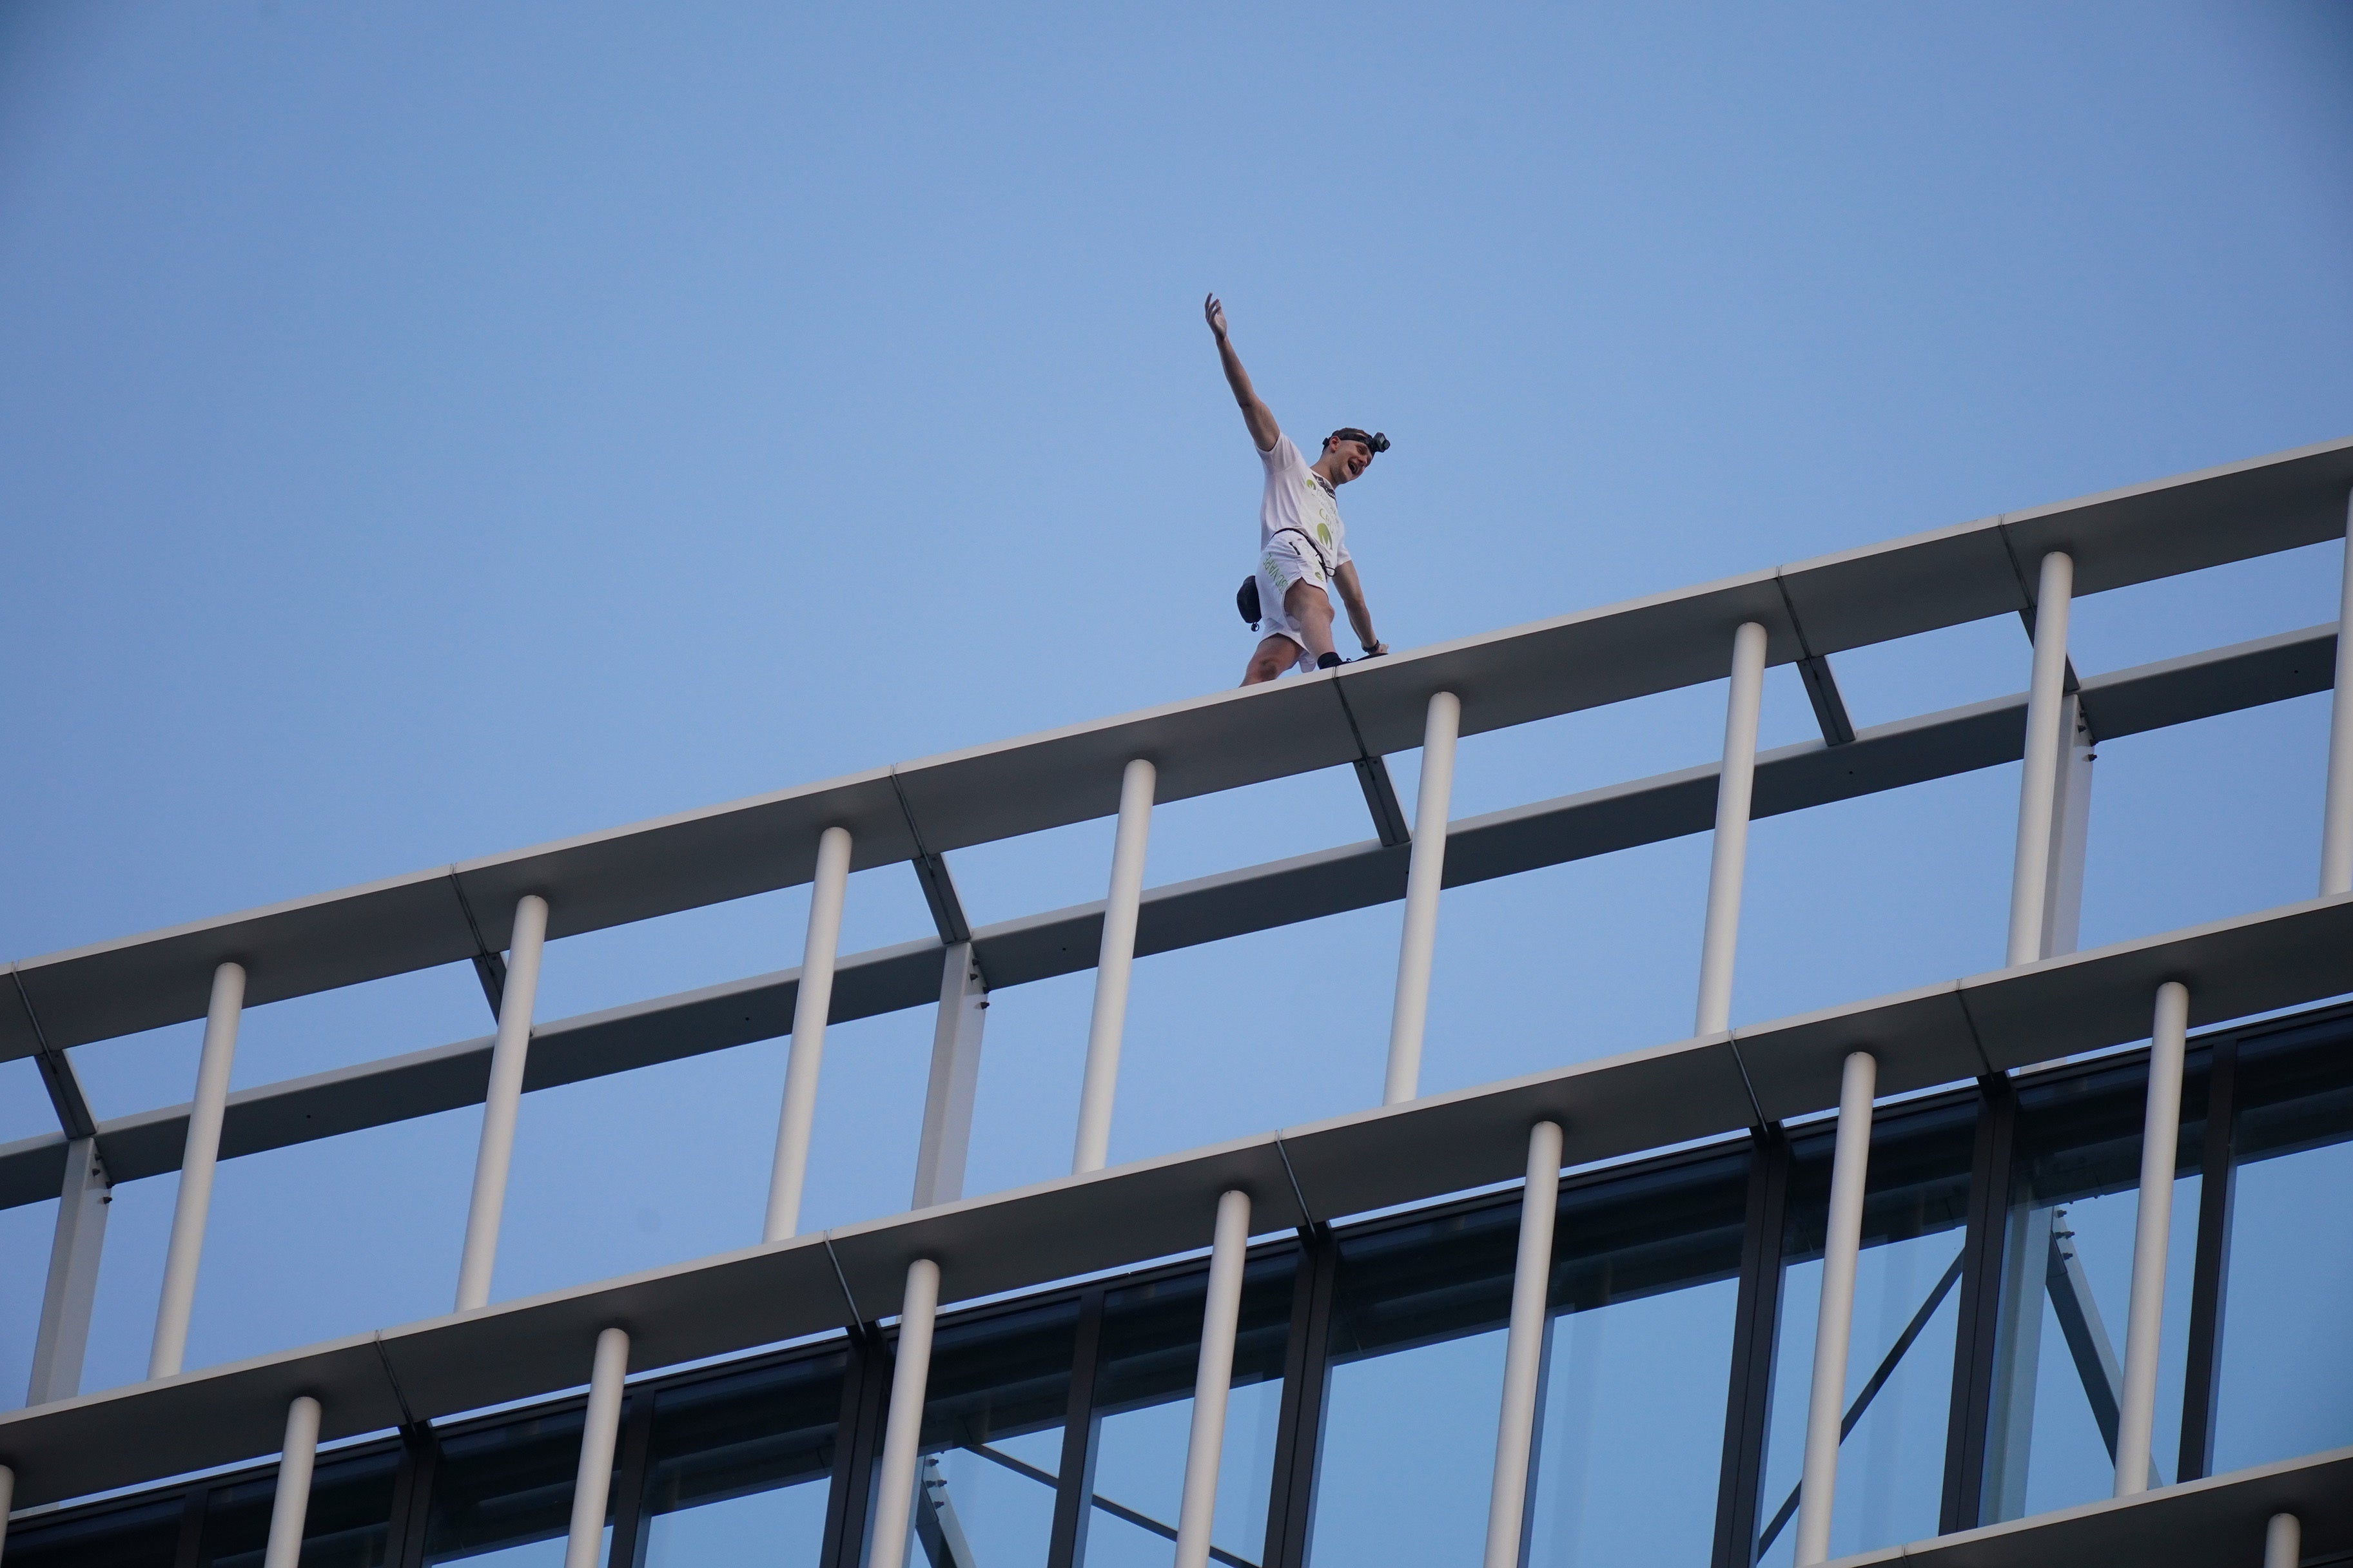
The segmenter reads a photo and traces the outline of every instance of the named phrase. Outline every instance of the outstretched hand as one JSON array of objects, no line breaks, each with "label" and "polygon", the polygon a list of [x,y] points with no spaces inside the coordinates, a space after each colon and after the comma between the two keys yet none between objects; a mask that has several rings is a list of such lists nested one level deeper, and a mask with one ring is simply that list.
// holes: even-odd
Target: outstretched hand
[{"label": "outstretched hand", "polygon": [[1228,336],[1228,328],[1221,301],[1212,293],[1205,299],[1205,319],[1215,338],[1221,342]]}]

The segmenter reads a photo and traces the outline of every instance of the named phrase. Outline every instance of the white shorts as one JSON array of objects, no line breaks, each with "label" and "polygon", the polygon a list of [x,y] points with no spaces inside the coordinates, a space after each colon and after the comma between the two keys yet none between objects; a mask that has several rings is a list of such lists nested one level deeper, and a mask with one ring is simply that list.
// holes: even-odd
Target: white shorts
[{"label": "white shorts", "polygon": [[1311,672],[1316,668],[1315,656],[1308,649],[1304,629],[1285,612],[1285,596],[1290,586],[1304,581],[1321,591],[1327,587],[1330,579],[1320,558],[1312,551],[1300,549],[1293,537],[1279,536],[1263,549],[1257,574],[1261,616],[1255,628],[1263,636],[1281,636],[1294,643],[1300,650],[1294,668]]}]

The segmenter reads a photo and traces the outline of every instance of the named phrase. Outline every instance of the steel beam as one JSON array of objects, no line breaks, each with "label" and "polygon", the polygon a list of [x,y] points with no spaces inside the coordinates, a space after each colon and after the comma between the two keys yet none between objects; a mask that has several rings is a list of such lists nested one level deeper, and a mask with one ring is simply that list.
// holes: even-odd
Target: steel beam
[{"label": "steel beam", "polygon": [[262,1568],[299,1568],[322,1417],[320,1401],[308,1395],[298,1395],[289,1405]]},{"label": "steel beam", "polygon": [[1539,1392],[1549,1319],[1548,1308],[1563,1142],[1562,1128],[1555,1121],[1540,1121],[1530,1131],[1506,1339],[1505,1360],[1482,1568],[1519,1568],[1525,1548],[1526,1515],[1540,1404]]},{"label": "steel beam", "polygon": [[2177,1161],[2189,993],[2179,980],[2169,980],[2157,988],[2149,1065],[2116,1455],[2116,1496],[2127,1496],[2148,1488],[2170,1217]]},{"label": "steel beam", "polygon": [[812,1136],[826,1026],[828,1021],[848,877],[853,852],[853,837],[846,828],[828,826],[820,837],[793,1017],[792,1033],[764,1222],[763,1240],[773,1243],[797,1234]]},{"label": "steel beam", "polygon": [[[473,957],[480,949],[444,885],[453,871],[477,909],[505,912],[527,891],[550,900],[559,937],[800,884],[813,876],[817,836],[838,824],[857,837],[860,868],[910,859],[918,854],[901,800],[924,821],[928,850],[937,853],[1105,815],[1114,808],[1121,766],[1140,754],[1160,759],[1164,803],[1295,774],[1410,747],[1433,691],[1464,695],[1461,733],[1472,734],[1718,679],[1720,628],[1755,619],[1771,633],[1768,663],[1838,651],[2023,608],[2011,561],[2067,552],[2085,594],[2344,536],[2353,439],[2339,440],[1363,662],[1318,679],[1268,684],[862,773],[26,962],[18,967],[58,1047],[114,1037],[199,1016],[213,967],[235,957],[254,969],[253,1005]],[[0,1058],[33,1053],[36,1042],[24,1021],[0,1016]],[[1320,687],[1345,682],[1355,729]]]},{"label": "steel beam", "polygon": [[182,1366],[208,1215],[229,1079],[246,990],[247,972],[238,963],[224,962],[216,970],[184,1151],[148,1369],[150,1379],[175,1375]]},{"label": "steel beam", "polygon": [[921,1208],[955,1200],[963,1195],[988,999],[970,941],[945,949],[911,1208]]},{"label": "steel beam", "polygon": [[940,1284],[940,1268],[930,1259],[918,1258],[908,1265],[902,1305],[887,1418],[865,1561],[868,1568],[900,1568],[905,1557],[908,1521],[913,1500],[918,1455]]},{"label": "steel beam", "polygon": [[1699,975],[1694,1034],[1715,1033],[1728,1027],[1748,830],[1752,815],[1757,742],[1768,633],[1761,623],[1743,622],[1734,638],[1722,762],[1718,772],[1715,826]]},{"label": "steel beam", "polygon": [[1124,768],[1108,892],[1100,923],[1096,980],[1082,1087],[1072,1167],[1074,1174],[1101,1168],[1106,1162],[1134,957],[1151,817],[1158,774],[1155,763],[1141,757],[1131,759]]},{"label": "steel beam", "polygon": [[1425,717],[1414,836],[1409,853],[1383,1102],[1394,1106],[1417,1096],[1432,973],[1440,898],[1444,883],[1451,788],[1462,705],[1453,693],[1443,690],[1430,694]]},{"label": "steel beam", "polygon": [[69,1142],[26,1404],[32,1406],[79,1394],[111,1197],[111,1185],[94,1136]]},{"label": "steel beam", "polygon": [[2009,927],[2008,963],[2020,965],[2048,955],[2042,943],[2060,755],[2066,742],[2069,609],[2073,590],[2074,562],[2065,552],[2053,550],[2041,558],[2035,601],[2035,626]]},{"label": "steel beam", "polygon": [[2195,1023],[2238,1017],[2337,994],[2353,937],[2353,898],[2323,900],[1811,1015],[1449,1093],[657,1269],[0,1416],[0,1462],[16,1465],[24,1498],[37,1502],[234,1461],[272,1448],[278,1415],[295,1393],[314,1392],[343,1436],[568,1387],[596,1331],[627,1314],[643,1365],[670,1365],[841,1326],[846,1302],[893,1300],[913,1260],[937,1259],[950,1300],[968,1300],[1176,1254],[1198,1246],[1198,1214],[1225,1190],[1246,1190],[1269,1229],[1462,1192],[1518,1174],[1524,1130],[1545,1119],[1564,1126],[1566,1166],[1746,1130],[1760,1102],[1774,1120],[1820,1109],[1839,1093],[1841,1063],[1862,1043],[1876,1042],[1878,1092],[1887,1096],[1957,1079],[1957,1060],[2016,1066],[2145,1037],[2154,976],[2185,976]]},{"label": "steel beam", "polygon": [[482,1121],[455,1298],[457,1310],[463,1311],[486,1304],[491,1288],[531,1039],[536,989],[549,915],[548,901],[533,893],[519,899],[512,922],[512,960],[502,993],[498,1031],[488,1065]]},{"label": "steel beam", "polygon": [[1204,1310],[1175,1545],[1174,1568],[1207,1568],[1220,1466],[1251,1214],[1250,1195],[1237,1188],[1219,1194]]},{"label": "steel beam", "polygon": [[1810,1568],[1828,1560],[1852,1317],[1878,1064],[1871,1052],[1851,1052],[1844,1060],[1825,1235],[1825,1244],[1804,1447],[1794,1558],[1797,1568]]},{"label": "steel beam", "polygon": [[[1716,789],[1713,764],[1451,823],[1444,882],[1455,887],[1706,829]],[[797,1006],[798,970],[786,970],[535,1027],[523,1088],[535,1090],[787,1034]],[[1136,952],[1147,955],[1398,900],[1405,889],[1405,857],[1369,842],[1153,889],[1141,901]],[[232,1157],[481,1102],[492,1043],[483,1037],[231,1095],[222,1155]],[[1811,742],[1759,757],[1753,816],[1776,815],[2019,759],[2025,699],[2014,696],[1873,729],[1836,753]],[[2083,688],[2098,707],[2102,736],[2112,738],[2326,689],[2336,631],[2326,626],[2091,679]],[[975,951],[991,984],[1001,987],[1084,970],[1100,939],[1101,905],[1089,905],[1004,922],[977,933]],[[936,1001],[942,948],[920,941],[853,956],[838,966],[829,1019],[838,1023]],[[113,1120],[100,1132],[100,1150],[118,1182],[160,1173],[177,1165],[188,1113],[179,1106]],[[66,1139],[53,1135],[0,1148],[0,1207],[47,1200],[61,1179]]]}]

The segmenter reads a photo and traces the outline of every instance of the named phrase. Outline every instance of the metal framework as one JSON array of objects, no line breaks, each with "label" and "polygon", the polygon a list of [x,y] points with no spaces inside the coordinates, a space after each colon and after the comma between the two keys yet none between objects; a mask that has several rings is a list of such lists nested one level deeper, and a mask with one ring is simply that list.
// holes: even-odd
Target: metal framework
[{"label": "metal framework", "polygon": [[[2161,1516],[2176,1542],[2295,1502],[2306,1547],[2346,1526],[2315,1479],[2340,1480],[2346,1456],[2141,1495],[2147,1485],[2166,1231],[2189,1029],[2343,993],[2353,924],[2353,658],[2330,626],[2081,680],[2066,655],[2072,597],[2341,536],[2353,522],[2353,439],[1982,521],[1264,688],[1203,699],[13,965],[0,1054],[37,1059],[61,1131],[0,1149],[0,1204],[62,1196],[29,1406],[0,1418],[0,1485],[20,1508],[280,1452],[268,1563],[290,1568],[301,1545],[311,1460],[320,1440],[399,1428],[407,1492],[423,1495],[427,1423],[587,1383],[566,1568],[595,1563],[616,1454],[628,1463],[626,1374],[835,1329],[850,1333],[843,1417],[873,1482],[840,1475],[827,1560],[898,1566],[909,1524],[952,1560],[955,1517],[923,1482],[917,1436],[938,1307],[1211,1246],[1193,1431],[1175,1539],[1179,1568],[1203,1565],[1249,1234],[1298,1228],[1303,1238],[1266,1562],[1300,1562],[1313,1491],[1335,1220],[1520,1176],[1525,1205],[1485,1561],[1519,1562],[1558,1171],[1701,1138],[1751,1137],[1755,1167],[1717,1524],[1717,1563],[1745,1564],[1768,1520],[1756,1518],[1792,1118],[1838,1109],[1816,1363],[1795,1523],[1799,1568],[1825,1557],[1840,1445],[1876,1387],[1848,1402],[1844,1353],[1877,1098],[1976,1079],[1980,1169],[1954,1290],[1960,1315],[1944,1527],[1972,1530],[1991,1403],[2015,1073],[2041,1061],[2149,1037],[2138,1241],[2120,1361],[2081,1311],[2072,1321],[2114,1402],[2116,1504],[1992,1529],[2029,1560],[2083,1529],[2121,1543]],[[1750,819],[2022,758],[2007,966],[2001,971],[1734,1032],[1726,1026]],[[1715,839],[1692,1039],[1445,1096],[1418,1092],[1422,1028],[1441,889],[1708,828]],[[1407,906],[1382,1105],[1324,1122],[1104,1169],[1128,973],[1134,957],[1401,898]],[[519,1096],[533,1089],[788,1033],[793,1040],[763,1238],[741,1251],[515,1302],[487,1301]],[[216,1161],[474,1102],[486,1110],[452,1315],[218,1368],[180,1367]],[[2073,952],[2092,742],[2335,687],[2319,899],[2087,953]],[[922,1004],[939,1007],[914,1207],[818,1235],[796,1234],[825,1024]],[[1008,1193],[960,1197],[984,991],[1088,967],[1099,975],[1071,1177]],[[1456,738],[1731,675],[1721,763],[1455,823],[1447,811]],[[813,892],[802,967],[567,1021],[533,1019],[538,958],[547,939],[807,881]],[[459,960],[474,963],[499,1024],[496,1036],[229,1096],[226,1085],[243,1006]],[[1377,834],[1371,842],[1145,892],[1141,871],[1153,805],[1346,763],[1358,771]],[[2026,617],[2033,649],[2026,694],[1857,732],[1838,697],[1831,654],[2008,612]],[[178,1168],[183,1177],[147,1382],[77,1394],[106,1184]],[[946,851],[1116,811],[1120,823],[1105,901],[974,931],[955,898]],[[65,1048],[202,1016],[206,1039],[192,1105],[99,1124],[79,1094]],[[2180,1477],[2207,1468],[2229,1202],[2228,1137],[2208,1135],[2203,1191]],[[838,957],[847,873],[897,859],[916,868],[939,940]],[[1824,739],[1758,755],[1755,724],[1763,669],[1798,663]],[[1419,742],[1423,783],[1409,836],[1380,756]],[[1058,1506],[1057,1551],[1074,1550],[1092,1504],[1076,1493]],[[2217,1052],[2209,1091],[2229,1114],[2231,1069]]]},{"label": "metal framework", "polygon": [[[614,1530],[609,1568],[633,1568],[642,1561],[654,1413],[665,1396],[783,1365],[842,1363],[823,1568],[854,1568],[865,1559],[870,1468],[882,1446],[897,1336],[887,1325],[864,1323],[818,1342],[691,1371],[638,1377],[605,1417],[617,1433],[610,1484],[586,1505],[596,1526]],[[1340,1243],[1518,1208],[1526,1199],[1504,1193],[1338,1226],[1314,1224],[1248,1249],[1250,1260],[1290,1262],[1280,1417],[1264,1545],[1254,1558],[1210,1547],[1203,1555],[1234,1568],[1297,1568],[1305,1562],[1314,1488],[1280,1480],[1315,1469],[1316,1410],[1332,1363],[1333,1265]],[[2157,1521],[2096,1509],[1978,1529],[1973,1504],[1944,1525],[1951,1542],[1993,1542],[1965,1560],[1995,1563],[2059,1562],[2052,1527],[2105,1516],[2116,1534],[2077,1539],[2162,1541],[2164,1531],[2188,1528],[2217,1550],[2207,1561],[2253,1560],[2261,1534],[2228,1527],[2293,1498],[2315,1543],[2353,1542],[2353,1450],[2241,1475],[2160,1510]],[[1098,1408],[1105,1300],[1152,1286],[1198,1280],[1219,1264],[1165,1263],[940,1317],[946,1331],[1075,1308],[1060,1463],[1048,1472],[977,1441],[960,1445],[1053,1492],[1056,1522],[1045,1568],[1075,1568],[1089,1510],[1176,1541],[1179,1529],[1095,1489],[1090,1415]],[[1976,1117],[1968,1176],[1972,1197],[1963,1247],[1849,1405],[1841,1425],[1851,1432],[1947,1297],[2000,1282],[2002,1252],[1978,1244],[2003,1222],[1984,1194],[2006,1203],[2018,1092],[2099,1076],[2146,1075],[2151,1052],[2142,1048],[2081,1063],[1995,1077],[1882,1111],[1874,1136],[1900,1141],[1907,1126],[1969,1108]],[[1678,1170],[1721,1165],[1748,1145],[1738,1317],[1746,1335],[1777,1299],[1791,1142],[1778,1129],[1553,1179],[1531,1213],[1633,1188]],[[386,1568],[423,1568],[426,1510],[440,1448],[486,1430],[586,1422],[595,1392],[469,1419],[410,1423],[394,1435],[334,1450],[331,1461],[348,1467],[377,1459],[393,1468]],[[2353,1005],[2342,1005],[2219,1031],[2187,1043],[2185,1061],[2205,1142],[2200,1170],[2228,1169],[2240,1047],[2288,1038],[2337,1051],[2353,1043]],[[2047,1288],[2084,1385],[2114,1452],[2119,1373],[2089,1288],[2061,1236],[2049,1237]],[[1746,1568],[1796,1513],[1794,1491],[1771,1521],[1756,1527],[1763,1447],[1736,1416],[1725,1431],[1715,1567]],[[52,1525],[170,1504],[187,1521],[174,1568],[195,1568],[212,1500],[248,1493],[278,1473],[266,1464],[55,1515]],[[1957,1335],[1947,1486],[1974,1500],[1973,1457],[1984,1449],[1992,1368]],[[2224,1280],[2216,1232],[2229,1225],[2228,1205],[2200,1204],[2195,1289],[2207,1307],[2192,1318],[2188,1355],[2193,1363],[2216,1359]],[[936,1568],[974,1562],[934,1458],[920,1463],[913,1515],[925,1559]],[[2194,1375],[2184,1383],[2180,1480],[2202,1481],[2214,1390]],[[1736,1412],[1769,1360],[1736,1346],[1726,1407]],[[1549,1225],[1535,1244],[1523,1229],[1515,1275],[1551,1252]],[[1519,1561],[1519,1527],[1507,1520],[1505,1561]],[[1941,1539],[1909,1553],[1933,1557],[1947,1549]],[[1512,1291],[1515,1314],[1531,1297],[1524,1287]]]}]

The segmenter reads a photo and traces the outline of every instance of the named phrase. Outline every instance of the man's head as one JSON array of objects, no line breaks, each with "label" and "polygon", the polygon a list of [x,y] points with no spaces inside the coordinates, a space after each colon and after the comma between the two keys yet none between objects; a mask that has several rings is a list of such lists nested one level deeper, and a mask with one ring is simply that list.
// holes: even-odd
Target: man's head
[{"label": "man's head", "polygon": [[1383,433],[1368,433],[1355,427],[1342,427],[1327,437],[1316,468],[1333,486],[1340,485],[1361,476],[1375,456],[1389,448],[1390,442]]}]

